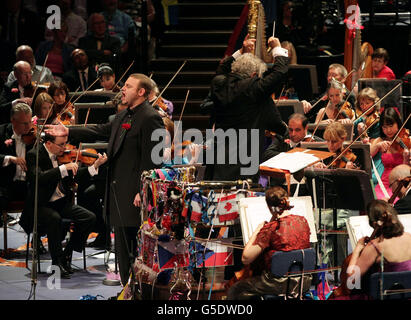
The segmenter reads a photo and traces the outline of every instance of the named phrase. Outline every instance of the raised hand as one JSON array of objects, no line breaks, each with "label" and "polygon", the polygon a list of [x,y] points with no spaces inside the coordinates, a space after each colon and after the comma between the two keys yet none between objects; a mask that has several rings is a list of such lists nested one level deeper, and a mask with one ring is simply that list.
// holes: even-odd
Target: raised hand
[{"label": "raised hand", "polygon": [[54,136],[68,136],[69,130],[68,128],[63,125],[63,124],[60,123],[56,125],[45,125],[44,133]]}]

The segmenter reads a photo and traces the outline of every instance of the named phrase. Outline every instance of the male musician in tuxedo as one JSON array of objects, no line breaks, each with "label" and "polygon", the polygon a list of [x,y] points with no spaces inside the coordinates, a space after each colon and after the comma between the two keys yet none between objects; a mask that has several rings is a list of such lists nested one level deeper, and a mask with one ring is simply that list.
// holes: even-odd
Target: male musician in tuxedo
[{"label": "male musician in tuxedo", "polygon": [[[399,200],[394,204],[394,209],[400,214],[411,214],[411,183],[406,184],[408,185],[403,185],[398,195]],[[411,166],[406,164],[402,164],[393,168],[389,175],[389,179],[390,187],[393,191],[397,189],[398,185],[402,179],[411,177]]]},{"label": "male musician in tuxedo", "polygon": [[[66,84],[70,91],[75,91],[80,87],[79,91],[85,91],[97,78],[97,74],[94,68],[89,62],[88,57],[86,53],[83,49],[76,49],[71,52],[71,57],[73,64],[73,68],[65,73],[63,75],[63,82]],[[98,84],[96,83],[88,90],[93,90],[98,88]]]},{"label": "male musician in tuxedo", "polygon": [[12,82],[5,84],[2,92],[0,96],[0,123],[5,123],[9,122],[10,113],[12,106],[20,102],[27,103],[30,107],[32,102],[32,97],[25,97],[25,89],[31,86],[32,72],[30,64],[24,61],[19,61],[14,64],[13,70],[16,80]]},{"label": "male musician in tuxedo", "polygon": [[[22,45],[17,48],[16,53],[16,61],[25,61],[29,63],[31,67],[32,73],[32,81],[35,81],[39,83],[50,83],[54,81],[54,79],[51,70],[45,66],[37,65],[36,62],[33,51],[31,47],[27,45]],[[13,70],[8,74],[7,82],[12,82],[16,80]]]},{"label": "male musician in tuxedo", "polygon": [[[24,201],[27,195],[26,170],[27,172],[26,159],[26,152],[30,150],[33,145],[26,145],[22,139],[22,135],[27,134],[31,127],[31,119],[32,113],[31,108],[26,104],[22,103],[18,103],[12,107],[10,119],[11,123],[4,124],[0,125],[0,207],[0,211],[7,207],[8,203],[13,200]],[[0,226],[3,221],[1,219]]]},{"label": "male musician in tuxedo", "polygon": [[[96,218],[94,213],[80,206],[73,203],[74,194],[71,186],[75,182],[79,182],[83,179],[88,179],[92,176],[97,174],[99,166],[107,161],[107,156],[98,154],[98,158],[92,166],[79,168],[76,161],[58,165],[58,157],[63,155],[68,139],[67,135],[57,137],[46,134],[38,149],[38,168],[36,158],[37,148],[32,148],[27,154],[27,173],[29,184],[29,197],[19,223],[27,233],[32,231],[33,225],[35,196],[37,197],[38,205],[38,223],[47,234],[49,251],[52,259],[52,264],[60,268],[62,278],[69,278],[72,272],[71,265],[71,259],[73,251],[82,252],[88,236],[94,225]],[[74,230],[64,250],[61,243],[63,232],[61,225],[63,217],[74,221]],[[38,175],[38,186],[36,195],[36,171]]]},{"label": "male musician in tuxedo", "polygon": [[148,96],[152,89],[151,79],[144,75],[136,73],[130,75],[121,91],[121,103],[128,107],[117,113],[115,118],[112,122],[91,127],[72,127],[68,129],[62,125],[50,126],[46,131],[51,134],[58,135],[69,134],[69,138],[85,142],[93,142],[97,140],[108,140],[107,154],[108,158],[108,172],[106,190],[105,210],[109,211],[110,224],[114,227],[115,234],[116,254],[118,258],[121,281],[124,286],[127,282],[130,274],[130,269],[136,250],[136,236],[141,223],[140,210],[141,203],[140,190],[141,172],[157,167],[151,156],[151,151],[158,142],[152,141],[151,136],[154,130],[159,129],[165,130],[163,122],[159,114],[148,102]]},{"label": "male musician in tuxedo", "polygon": [[[232,132],[236,134],[236,140],[233,144],[233,139],[226,139],[222,142],[220,138],[214,138],[215,150],[214,164],[208,164],[206,168],[207,179],[214,180],[227,180],[248,179],[258,180],[258,166],[263,151],[264,139],[264,130],[269,130],[281,134],[286,132],[286,124],[281,120],[281,116],[271,97],[272,93],[281,86],[288,71],[288,51],[281,47],[279,39],[270,37],[267,44],[273,48],[272,53],[275,60],[274,65],[264,72],[266,65],[262,60],[252,54],[254,52],[255,40],[247,37],[243,43],[243,47],[231,56],[222,61],[217,71],[217,75],[212,81],[210,95],[212,117],[215,119],[215,132],[217,137],[218,131],[226,133]],[[256,163],[240,163],[241,158],[251,154],[249,160]],[[225,157],[222,164],[220,157],[222,153]],[[259,148],[250,152],[252,147]],[[251,141],[255,136],[257,141]],[[236,163],[231,162],[234,157]],[[244,132],[245,136],[239,136]]]},{"label": "male musician in tuxedo", "polygon": [[[308,119],[303,114],[295,113],[289,117],[288,124],[288,131],[284,137],[276,134],[272,139],[272,142],[263,153],[262,162],[266,161],[275,156],[283,152],[287,152],[296,147],[300,147],[301,142],[309,142],[312,136],[312,142],[323,141],[322,139],[316,136],[313,137],[308,131]],[[298,181],[304,185],[305,181],[303,181],[303,171],[294,174],[291,179],[291,192],[294,192]],[[269,182],[273,185],[284,184],[284,179],[277,179],[271,178]],[[268,181],[265,176],[260,176],[260,183],[265,187]],[[302,187],[301,192],[307,192],[309,191]]]}]

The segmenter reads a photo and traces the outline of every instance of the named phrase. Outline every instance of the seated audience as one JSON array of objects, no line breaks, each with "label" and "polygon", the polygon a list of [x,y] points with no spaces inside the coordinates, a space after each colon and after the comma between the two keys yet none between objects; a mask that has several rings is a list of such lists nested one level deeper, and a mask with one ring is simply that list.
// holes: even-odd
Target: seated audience
[{"label": "seated audience", "polygon": [[92,90],[98,87],[97,83],[94,82],[97,78],[97,74],[95,70],[89,62],[88,57],[84,50],[80,49],[76,49],[71,53],[71,58],[73,62],[73,66],[71,70],[67,71],[63,76],[63,81],[67,86],[71,92],[75,91],[79,88],[79,91],[86,91],[90,85],[94,83],[94,85],[89,89]]},{"label": "seated audience", "polygon": [[121,51],[120,44],[120,40],[118,37],[109,35],[107,31],[106,24],[104,16],[98,13],[93,13],[89,18],[88,22],[89,34],[79,40],[79,44],[78,47],[84,50],[88,56],[91,64],[98,65],[104,63],[106,63],[114,67],[117,67]]}]

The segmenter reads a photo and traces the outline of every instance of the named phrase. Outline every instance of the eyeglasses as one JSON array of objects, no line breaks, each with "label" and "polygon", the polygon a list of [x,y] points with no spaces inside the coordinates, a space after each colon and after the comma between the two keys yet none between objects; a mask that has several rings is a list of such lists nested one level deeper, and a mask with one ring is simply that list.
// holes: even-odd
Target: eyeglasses
[{"label": "eyeglasses", "polygon": [[61,148],[64,148],[67,144],[67,142],[66,142],[59,144],[58,144],[54,142],[50,141],[52,143]]}]

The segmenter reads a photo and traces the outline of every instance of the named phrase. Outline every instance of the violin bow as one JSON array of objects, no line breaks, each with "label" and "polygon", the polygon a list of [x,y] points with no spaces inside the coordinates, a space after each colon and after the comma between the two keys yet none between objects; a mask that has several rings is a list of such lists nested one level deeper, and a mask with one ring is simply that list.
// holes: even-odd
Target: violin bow
[{"label": "violin bow", "polygon": [[[325,113],[325,108],[324,111],[321,116],[318,122],[317,123],[315,128],[310,138],[309,142],[311,142],[312,141],[317,130],[320,124],[323,119],[326,112]],[[321,100],[320,98],[319,102]]]},{"label": "violin bow", "polygon": [[122,75],[114,86],[114,89],[123,78],[127,73],[132,66],[134,64],[135,60],[133,60],[126,70]]},{"label": "violin bow", "polygon": [[[93,85],[98,81],[99,81],[99,80],[98,76],[93,83],[86,88],[86,90],[85,90],[76,98],[72,104],[73,104],[73,107],[77,101],[85,94],[86,94]],[[56,116],[59,116],[66,112],[69,106],[68,103],[67,103],[66,107]]]},{"label": "violin bow", "polygon": [[394,137],[390,143],[390,148],[391,146],[394,142],[395,142],[399,135],[401,131],[405,126],[406,122],[407,123],[411,116],[411,113],[410,113],[407,118],[399,129]]},{"label": "violin bow", "polygon": [[161,97],[164,92],[168,87],[174,79],[182,69],[186,63],[188,61],[186,60],[185,59],[183,63],[173,76],[157,97],[152,104],[153,107]]},{"label": "violin bow", "polygon": [[[45,119],[44,122],[43,126],[40,128],[38,133],[38,137],[40,137],[42,133],[46,123],[48,119],[51,114],[51,110],[52,111],[55,104],[55,101],[53,101],[53,103],[49,109]],[[35,146],[37,143],[37,138],[36,141]],[[38,119],[37,120],[38,122]]]},{"label": "violin bow", "polygon": [[177,130],[176,128],[173,139],[173,143],[178,131],[180,123],[181,123],[182,116],[184,112],[187,100],[188,100],[188,96],[189,96],[190,91],[188,88],[186,95],[182,110],[179,117],[179,121],[177,126]]},{"label": "violin bow", "polygon": [[45,70],[45,66],[47,62],[48,58],[48,54],[47,54],[44,62],[42,68],[42,72],[41,70],[40,76],[38,80],[37,82],[36,80],[36,85],[32,96],[32,100],[34,98],[42,77],[44,74]]},{"label": "violin bow", "polygon": [[373,125],[379,121],[379,118],[376,118],[359,136],[350,143],[347,147],[343,149],[339,155],[325,168],[327,169],[339,159],[342,157],[345,152],[349,150],[349,149],[360,137],[366,133],[368,129],[372,127]]}]

